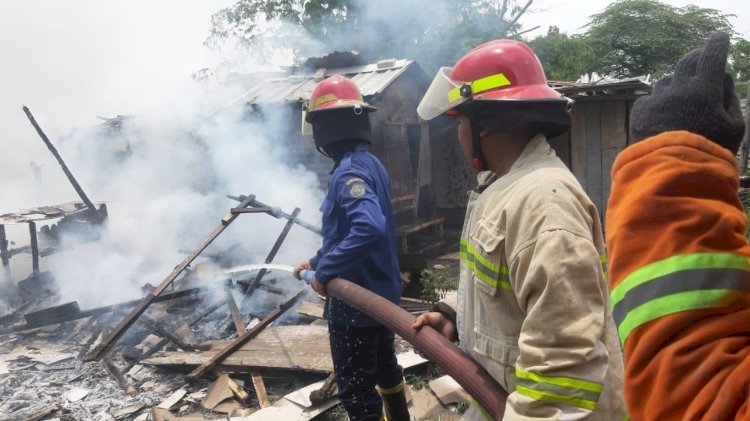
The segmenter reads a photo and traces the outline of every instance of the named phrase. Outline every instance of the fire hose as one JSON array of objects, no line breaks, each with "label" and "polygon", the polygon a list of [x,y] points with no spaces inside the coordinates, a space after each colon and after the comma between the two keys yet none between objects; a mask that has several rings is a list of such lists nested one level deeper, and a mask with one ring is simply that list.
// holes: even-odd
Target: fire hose
[{"label": "fire hose", "polygon": [[[486,413],[496,420],[502,420],[508,395],[494,379],[480,366],[443,335],[427,325],[416,331],[411,327],[416,318],[406,311],[384,298],[360,286],[341,278],[335,278],[327,283],[326,290],[328,294],[358,309],[395,332],[411,344],[427,358],[437,364],[457,381],[479,404]],[[311,279],[312,273],[301,275],[307,275]]]}]

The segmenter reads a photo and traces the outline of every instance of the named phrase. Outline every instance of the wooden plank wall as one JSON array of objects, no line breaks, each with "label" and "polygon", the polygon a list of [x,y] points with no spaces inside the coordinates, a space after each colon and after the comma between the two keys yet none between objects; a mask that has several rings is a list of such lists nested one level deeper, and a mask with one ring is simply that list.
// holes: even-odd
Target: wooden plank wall
[{"label": "wooden plank wall", "polygon": [[610,194],[611,178],[611,169],[616,157],[628,145],[628,136],[627,131],[629,103],[624,101],[577,103],[572,115],[570,164],[573,172],[599,211],[603,221],[605,220],[607,203]]}]

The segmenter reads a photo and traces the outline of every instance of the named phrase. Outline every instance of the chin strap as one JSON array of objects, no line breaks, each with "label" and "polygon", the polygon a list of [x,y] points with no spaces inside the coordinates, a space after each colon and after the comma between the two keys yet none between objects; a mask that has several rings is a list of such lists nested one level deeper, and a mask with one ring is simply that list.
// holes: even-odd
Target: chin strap
[{"label": "chin strap", "polygon": [[320,147],[316,146],[317,151],[321,154],[329,158],[330,158],[334,159],[327,153],[326,153],[324,149]]},{"label": "chin strap", "polygon": [[476,112],[472,106],[469,110],[469,116],[472,140],[472,165],[476,171],[480,172],[486,170],[486,163],[481,153],[480,138],[480,128],[477,122]]}]

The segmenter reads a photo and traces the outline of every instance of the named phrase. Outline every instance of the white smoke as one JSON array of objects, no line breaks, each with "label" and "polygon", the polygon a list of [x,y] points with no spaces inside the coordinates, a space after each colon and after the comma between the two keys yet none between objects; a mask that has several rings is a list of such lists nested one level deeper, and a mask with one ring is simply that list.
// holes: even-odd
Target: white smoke
[{"label": "white smoke", "polygon": [[[206,237],[235,203],[224,194],[257,194],[257,199],[290,213],[295,206],[304,210],[299,217],[319,226],[318,206],[323,197],[316,175],[287,161],[275,138],[290,120],[282,112],[266,114],[264,121],[248,121],[241,108],[226,108],[227,104],[243,92],[226,86],[222,92],[196,84],[189,76],[198,69],[215,66],[226,60],[203,48],[211,14],[231,1],[205,3],[200,1],[60,2],[50,1],[0,3],[0,36],[7,41],[0,48],[0,113],[3,129],[0,159],[0,214],[29,207],[79,200],[71,186],[20,110],[22,105],[28,105],[92,200],[107,201],[109,220],[98,242],[82,243],[68,237],[63,244],[72,249],[42,259],[42,269],[53,272],[60,286],[61,301],[77,300],[85,308],[140,297],[140,286],[147,282],[156,285],[185,257],[179,250],[192,250]],[[285,223],[264,214],[242,215],[208,251],[219,252],[239,243],[246,262],[262,262]],[[310,256],[319,244],[319,237],[295,226],[275,261],[292,264]],[[120,113],[135,116],[126,120],[124,138],[104,136],[102,131],[86,129],[101,123],[95,116],[113,117]],[[15,281],[26,275],[18,265],[30,266],[24,254],[12,258]],[[28,244],[28,234],[14,229],[13,238],[20,245]],[[39,181],[31,168],[31,161],[41,168]]]}]

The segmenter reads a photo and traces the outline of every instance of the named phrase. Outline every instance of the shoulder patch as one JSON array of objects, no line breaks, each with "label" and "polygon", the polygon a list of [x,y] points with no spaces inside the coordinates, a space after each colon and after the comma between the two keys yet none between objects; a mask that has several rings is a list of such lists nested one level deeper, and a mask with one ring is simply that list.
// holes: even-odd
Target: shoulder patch
[{"label": "shoulder patch", "polygon": [[349,190],[349,193],[352,197],[357,198],[361,197],[365,195],[366,191],[365,187],[363,183],[356,183],[358,184],[353,184]]},{"label": "shoulder patch", "polygon": [[356,182],[364,183],[364,180],[360,178],[356,177],[354,177],[347,180],[345,184],[348,186]]}]

